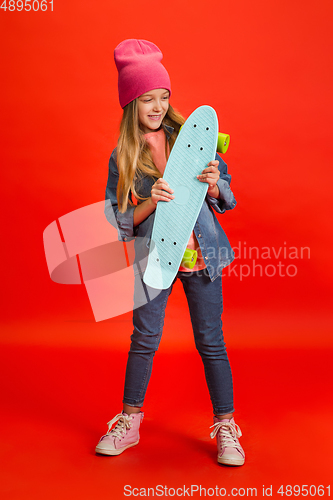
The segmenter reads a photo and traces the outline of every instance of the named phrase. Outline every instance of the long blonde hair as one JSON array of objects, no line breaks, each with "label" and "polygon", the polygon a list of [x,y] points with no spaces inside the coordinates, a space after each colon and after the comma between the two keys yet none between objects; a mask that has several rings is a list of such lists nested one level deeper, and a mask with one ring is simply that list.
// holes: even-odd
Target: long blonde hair
[{"label": "long blonde hair", "polygon": [[[117,197],[119,209],[122,213],[126,211],[128,204],[133,205],[130,195],[130,191],[138,201],[146,200],[136,190],[136,182],[144,175],[148,175],[152,177],[160,177],[160,173],[154,163],[149,148],[139,124],[137,98],[125,106],[120,126],[120,134],[117,147],[117,164],[119,173],[119,177],[117,189]],[[174,130],[169,140],[169,146],[171,150],[175,142],[181,126],[185,122],[184,118],[169,105],[168,111],[161,124],[172,126]]]}]

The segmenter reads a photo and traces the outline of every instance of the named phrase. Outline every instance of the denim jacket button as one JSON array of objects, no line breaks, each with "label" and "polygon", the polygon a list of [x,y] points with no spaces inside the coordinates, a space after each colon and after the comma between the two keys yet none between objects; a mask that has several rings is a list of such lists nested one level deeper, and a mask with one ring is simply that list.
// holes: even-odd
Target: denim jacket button
[{"label": "denim jacket button", "polygon": [[198,234],[198,237],[201,238],[201,234]]},{"label": "denim jacket button", "polygon": [[209,257],[205,256],[205,260],[208,260],[208,258]]}]

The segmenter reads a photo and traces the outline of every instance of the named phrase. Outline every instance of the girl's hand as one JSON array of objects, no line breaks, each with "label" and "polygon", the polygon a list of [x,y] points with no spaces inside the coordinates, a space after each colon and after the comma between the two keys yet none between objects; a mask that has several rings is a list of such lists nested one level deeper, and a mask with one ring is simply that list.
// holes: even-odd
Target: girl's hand
[{"label": "girl's hand", "polygon": [[154,184],[152,187],[151,192],[151,197],[152,201],[156,207],[158,201],[169,201],[175,198],[172,194],[174,192],[163,178],[159,178]]},{"label": "girl's hand", "polygon": [[220,177],[220,173],[218,169],[219,161],[214,160],[208,163],[207,168],[204,169],[201,174],[197,176],[197,177],[200,182],[205,182],[209,184],[207,193],[211,196],[217,198],[219,195],[219,190],[216,184]]}]

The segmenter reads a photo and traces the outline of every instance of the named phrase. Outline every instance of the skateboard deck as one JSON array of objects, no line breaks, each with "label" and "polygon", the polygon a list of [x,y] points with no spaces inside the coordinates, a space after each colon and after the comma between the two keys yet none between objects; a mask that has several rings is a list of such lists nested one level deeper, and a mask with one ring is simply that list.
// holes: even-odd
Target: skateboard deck
[{"label": "skateboard deck", "polygon": [[209,106],[201,106],[194,111],[185,122],[175,142],[168,160],[163,177],[174,191],[175,198],[168,202],[158,202],[156,207],[154,224],[151,238],[148,262],[143,279],[147,286],[158,289],[166,289],[170,287],[177,273],[192,231],[200,211],[208,189],[208,184],[200,182],[196,176],[200,174],[210,161],[215,159],[218,135],[218,122],[215,110]]}]

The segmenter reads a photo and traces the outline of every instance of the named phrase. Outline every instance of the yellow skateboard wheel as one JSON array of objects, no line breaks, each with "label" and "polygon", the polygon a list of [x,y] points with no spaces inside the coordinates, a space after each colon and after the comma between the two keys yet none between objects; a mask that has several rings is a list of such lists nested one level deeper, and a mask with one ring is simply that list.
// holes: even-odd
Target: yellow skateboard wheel
[{"label": "yellow skateboard wheel", "polygon": [[229,146],[230,141],[230,137],[228,134],[218,133],[217,152],[219,152],[223,154],[225,154]]},{"label": "yellow skateboard wheel", "polygon": [[181,266],[191,269],[195,266],[197,259],[197,251],[192,249],[188,249],[188,247],[185,251],[181,264]]}]

